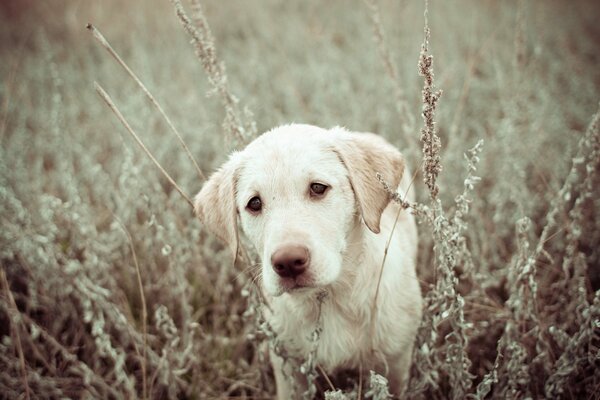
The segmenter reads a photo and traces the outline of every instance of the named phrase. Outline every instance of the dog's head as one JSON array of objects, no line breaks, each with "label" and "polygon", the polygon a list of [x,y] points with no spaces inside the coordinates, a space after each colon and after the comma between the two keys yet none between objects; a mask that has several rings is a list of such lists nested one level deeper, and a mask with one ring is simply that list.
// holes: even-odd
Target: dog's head
[{"label": "dog's head", "polygon": [[233,253],[237,255],[238,237],[238,224],[262,257],[262,279],[266,292],[274,296],[300,288],[323,287],[336,281],[343,272],[343,256],[347,248],[349,233],[363,222],[373,233],[379,233],[381,216],[389,201],[389,196],[375,177],[378,172],[394,189],[399,183],[405,166],[401,154],[384,140],[373,134],[351,133],[339,128],[327,130],[307,125],[287,125],[272,130],[262,135],[240,152],[236,152],[206,183],[195,199],[195,211],[206,227],[229,245]]}]

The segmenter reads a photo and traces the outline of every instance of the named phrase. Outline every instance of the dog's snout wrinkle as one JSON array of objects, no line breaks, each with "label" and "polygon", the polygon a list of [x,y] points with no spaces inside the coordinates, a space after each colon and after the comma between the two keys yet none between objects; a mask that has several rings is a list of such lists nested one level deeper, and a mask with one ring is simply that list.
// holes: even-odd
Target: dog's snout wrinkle
[{"label": "dog's snout wrinkle", "polygon": [[274,252],[271,257],[271,261],[273,269],[280,277],[287,278],[295,278],[300,275],[303,274],[308,267],[310,259],[310,255],[309,251],[305,246],[297,245],[285,245]]}]

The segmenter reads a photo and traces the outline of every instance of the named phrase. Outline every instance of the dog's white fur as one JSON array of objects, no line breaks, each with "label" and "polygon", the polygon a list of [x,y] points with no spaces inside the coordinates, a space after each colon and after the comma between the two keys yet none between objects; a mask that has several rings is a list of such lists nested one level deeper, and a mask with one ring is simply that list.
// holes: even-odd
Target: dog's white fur
[{"label": "dog's white fur", "polygon": [[[384,180],[404,194],[409,186],[402,156],[395,148],[378,136],[365,133],[352,133],[338,127],[328,130],[308,125],[293,124],[279,127],[260,136],[240,152],[235,153],[207,182],[195,199],[196,212],[208,228],[227,243],[237,255],[238,224],[261,256],[263,289],[268,305],[265,310],[269,322],[290,355],[307,358],[316,345],[316,362],[328,372],[340,367],[375,369],[389,377],[391,390],[397,395],[401,393],[407,380],[414,340],[421,316],[421,295],[415,272],[417,231],[413,216],[389,201],[389,196],[375,177],[379,172]],[[271,254],[286,245],[302,245],[310,252],[310,262],[306,272],[297,279],[301,288],[278,276],[271,265]],[[304,378],[272,350],[271,359],[275,372],[278,399],[291,399]],[[391,239],[375,307],[374,301],[386,246],[398,214],[398,220]],[[310,197],[310,184],[317,182],[330,187],[323,197]],[[253,196],[260,196],[263,206],[259,213],[252,213],[245,208]],[[317,342],[310,341],[320,314],[322,331]],[[325,299],[317,300],[317,293],[326,293]]]}]

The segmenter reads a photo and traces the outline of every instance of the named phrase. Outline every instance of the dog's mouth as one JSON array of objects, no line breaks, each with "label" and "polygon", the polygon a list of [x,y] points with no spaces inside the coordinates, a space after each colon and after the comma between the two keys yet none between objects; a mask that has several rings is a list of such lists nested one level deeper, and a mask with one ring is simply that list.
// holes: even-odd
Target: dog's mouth
[{"label": "dog's mouth", "polygon": [[281,293],[292,293],[301,292],[316,288],[317,286],[311,281],[302,277],[295,278],[281,278],[279,284],[280,282]]}]

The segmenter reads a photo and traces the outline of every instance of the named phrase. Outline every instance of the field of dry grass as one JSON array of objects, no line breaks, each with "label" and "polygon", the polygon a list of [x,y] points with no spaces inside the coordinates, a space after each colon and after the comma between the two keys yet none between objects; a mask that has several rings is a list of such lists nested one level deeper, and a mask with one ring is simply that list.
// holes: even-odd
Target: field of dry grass
[{"label": "field of dry grass", "polygon": [[[423,64],[424,4],[420,1],[203,1],[203,13],[183,3],[199,35],[200,61],[170,1],[41,2],[12,0],[0,3],[0,398],[270,398],[275,391],[271,370],[259,347],[273,338],[260,315],[255,288],[243,262],[233,267],[227,250],[196,221],[188,204],[147,157],[95,90],[94,81],[101,85],[155,157],[187,194],[195,194],[204,181],[151,101],[85,27],[94,24],[161,104],[205,175],[211,173],[237,145],[280,123],[299,122],[376,132],[398,146],[414,170],[427,172],[417,177],[418,203],[410,205],[418,217],[420,241],[418,271],[425,297],[424,316],[417,340],[407,399],[543,398],[596,399],[600,397],[600,128],[597,111],[600,98],[600,5],[593,1],[430,1],[428,16],[435,89],[443,90],[428,131],[422,117]],[[331,378],[338,391],[333,392],[318,371],[309,369],[319,398],[356,399],[359,389],[368,398],[387,398],[378,380],[352,370]],[[213,32],[214,48],[209,44],[205,22]],[[434,163],[440,155],[441,173]]]}]

